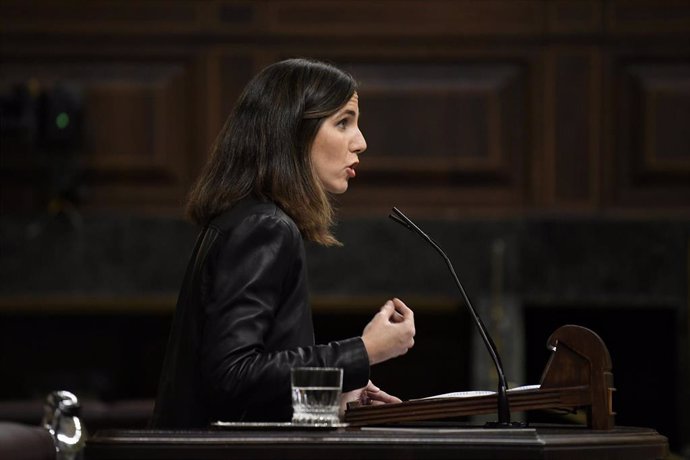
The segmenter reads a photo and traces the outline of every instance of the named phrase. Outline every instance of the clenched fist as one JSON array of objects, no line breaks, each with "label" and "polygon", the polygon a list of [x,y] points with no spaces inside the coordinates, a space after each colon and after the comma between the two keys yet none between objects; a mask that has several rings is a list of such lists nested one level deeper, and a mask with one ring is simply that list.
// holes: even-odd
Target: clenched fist
[{"label": "clenched fist", "polygon": [[362,339],[370,359],[370,366],[404,354],[414,345],[415,328],[413,311],[400,300],[395,298],[386,302],[363,330]]}]

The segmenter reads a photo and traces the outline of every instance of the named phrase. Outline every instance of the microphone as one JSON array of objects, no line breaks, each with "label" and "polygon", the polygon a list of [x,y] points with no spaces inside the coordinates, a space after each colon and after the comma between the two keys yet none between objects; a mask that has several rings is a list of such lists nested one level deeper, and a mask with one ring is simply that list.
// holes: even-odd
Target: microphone
[{"label": "microphone", "polygon": [[425,233],[396,207],[392,207],[392,212],[389,216],[391,219],[417,234],[431,245],[444,259],[451,273],[467,307],[469,312],[494,363],[498,377],[497,402],[498,422],[487,422],[486,426],[493,428],[509,428],[524,427],[523,422],[510,422],[510,409],[507,394],[508,387],[499,353],[493,341],[481,319],[476,312],[469,299],[461,283],[449,258],[436,242]]}]

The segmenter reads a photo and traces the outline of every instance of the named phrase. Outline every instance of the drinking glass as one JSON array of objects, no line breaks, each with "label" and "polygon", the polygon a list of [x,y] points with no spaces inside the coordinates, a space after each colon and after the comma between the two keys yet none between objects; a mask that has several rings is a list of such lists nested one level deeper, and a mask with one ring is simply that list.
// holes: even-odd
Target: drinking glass
[{"label": "drinking glass", "polygon": [[317,367],[300,367],[291,369],[291,379],[293,414],[292,423],[308,425],[334,425],[339,423],[339,401],[342,390],[343,369],[339,368]]}]

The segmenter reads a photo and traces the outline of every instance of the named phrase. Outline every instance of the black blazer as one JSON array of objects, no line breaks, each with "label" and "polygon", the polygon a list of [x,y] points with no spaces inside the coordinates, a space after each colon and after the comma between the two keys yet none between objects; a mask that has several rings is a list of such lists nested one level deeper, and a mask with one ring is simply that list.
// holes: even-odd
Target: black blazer
[{"label": "black blazer", "polygon": [[214,421],[289,421],[291,417],[290,368],[301,366],[340,367],[344,368],[343,391],[364,387],[369,379],[369,360],[363,343],[360,337],[315,346],[307,288],[305,253],[301,235],[293,220],[272,202],[248,198],[214,219],[200,234],[189,263],[178,300],[160,381],[152,423],[152,428],[188,428],[203,427]]}]

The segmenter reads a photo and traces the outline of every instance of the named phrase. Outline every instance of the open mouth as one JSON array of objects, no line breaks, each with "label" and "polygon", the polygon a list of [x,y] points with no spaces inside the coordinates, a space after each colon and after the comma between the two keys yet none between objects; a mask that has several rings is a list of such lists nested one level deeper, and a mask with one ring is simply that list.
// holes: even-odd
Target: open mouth
[{"label": "open mouth", "polygon": [[356,175],[355,167],[356,167],[358,163],[353,163],[353,164],[346,168],[346,173],[347,171],[348,178],[354,178]]}]

